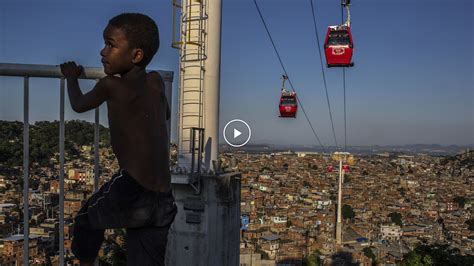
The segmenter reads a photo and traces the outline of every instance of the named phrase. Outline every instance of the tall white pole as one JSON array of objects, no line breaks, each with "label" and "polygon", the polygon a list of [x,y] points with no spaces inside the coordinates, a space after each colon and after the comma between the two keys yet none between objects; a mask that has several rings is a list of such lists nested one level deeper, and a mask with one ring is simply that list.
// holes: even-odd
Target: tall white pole
[{"label": "tall white pole", "polygon": [[222,0],[207,0],[208,14],[209,16],[207,21],[208,25],[208,32],[206,50],[208,58],[205,62],[204,91],[204,126],[205,130],[204,139],[204,147],[205,153],[204,160],[204,169],[209,170],[213,170],[212,161],[216,161],[218,156],[219,128],[219,115],[220,79],[221,35],[221,22]]},{"label": "tall white pole", "polygon": [[342,183],[343,173],[342,164],[342,160],[340,160],[339,166],[339,170],[338,199],[338,208],[337,215],[336,234],[336,243],[341,245],[342,241]]},{"label": "tall white pole", "polygon": [[[204,25],[206,18],[203,2],[200,0],[182,0],[181,28],[180,32],[181,36],[180,59],[180,81],[179,104],[178,141],[178,164],[188,172],[191,167],[192,155],[195,151],[191,151],[192,143],[192,136],[191,132],[192,128],[203,128],[203,113],[202,108],[205,103],[203,100],[204,81],[205,61],[205,52],[203,48],[206,47],[206,30]],[[195,141],[194,146],[198,143]]]}]

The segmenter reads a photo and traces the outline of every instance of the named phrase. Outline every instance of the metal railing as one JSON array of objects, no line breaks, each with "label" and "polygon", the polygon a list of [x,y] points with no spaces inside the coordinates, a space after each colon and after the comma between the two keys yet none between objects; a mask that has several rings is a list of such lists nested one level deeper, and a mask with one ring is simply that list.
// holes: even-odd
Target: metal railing
[{"label": "metal railing", "polygon": [[[60,78],[60,107],[59,114],[60,118],[59,127],[59,141],[60,159],[59,182],[60,195],[59,196],[59,208],[60,212],[59,219],[59,265],[64,265],[64,154],[65,132],[64,102],[65,100],[65,81],[58,65],[41,65],[0,63],[0,76],[9,76],[24,77],[23,118],[24,122],[23,133],[23,178],[24,182],[23,187],[24,205],[23,216],[24,229],[23,234],[24,238],[23,249],[23,265],[29,265],[29,77]],[[95,114],[94,137],[94,191],[98,190],[99,182],[99,108],[95,108]],[[84,73],[78,78],[93,80],[97,81],[105,76],[102,68],[84,67]],[[171,109],[171,95],[173,76],[173,72],[169,71],[158,71],[164,80],[166,95]],[[168,122],[168,134],[170,137],[170,122]]]}]

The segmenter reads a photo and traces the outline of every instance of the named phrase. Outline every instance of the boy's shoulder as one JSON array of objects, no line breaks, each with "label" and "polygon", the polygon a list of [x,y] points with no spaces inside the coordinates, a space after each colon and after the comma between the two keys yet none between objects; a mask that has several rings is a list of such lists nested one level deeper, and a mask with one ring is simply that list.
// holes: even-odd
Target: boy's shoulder
[{"label": "boy's shoulder", "polygon": [[[109,75],[99,80],[98,86],[106,88],[110,94],[114,94],[118,92],[117,89],[122,88],[127,91],[130,87],[134,87],[136,85],[136,81],[131,83],[129,81],[125,80],[117,76]],[[152,90],[156,90],[160,93],[164,93],[165,87],[162,77],[159,72],[155,71],[149,71],[146,75],[142,81],[146,83]]]},{"label": "boy's shoulder", "polygon": [[164,92],[164,82],[162,77],[159,72],[155,71],[151,71],[147,73],[147,79],[150,83],[153,89],[156,89],[161,92]]},{"label": "boy's shoulder", "polygon": [[151,71],[147,73],[147,77],[149,78],[153,81],[158,81],[160,83],[164,82],[163,81],[163,80],[159,72],[155,71]]},{"label": "boy's shoulder", "polygon": [[99,80],[99,83],[104,86],[110,88],[110,87],[114,87],[121,86],[123,83],[122,79],[119,77],[111,75],[108,75]]}]

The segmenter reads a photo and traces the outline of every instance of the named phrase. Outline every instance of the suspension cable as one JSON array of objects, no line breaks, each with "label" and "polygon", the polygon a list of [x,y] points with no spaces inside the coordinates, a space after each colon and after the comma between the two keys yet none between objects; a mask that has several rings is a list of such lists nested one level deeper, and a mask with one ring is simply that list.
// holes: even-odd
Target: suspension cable
[{"label": "suspension cable", "polygon": [[347,135],[346,118],[346,85],[345,72],[345,68],[343,68],[343,80],[344,102],[344,150],[347,151]]},{"label": "suspension cable", "polygon": [[[266,24],[260,9],[256,1],[257,0],[254,0],[254,3],[259,14],[262,22],[265,28],[274,50],[277,56],[281,66],[284,72],[287,77],[292,90],[296,93],[296,92],[291,81],[281,58],[279,54],[269,30]],[[322,148],[324,153],[326,153],[326,150],[324,146],[321,142],[313,126],[306,113],[304,109],[301,101],[298,96],[296,94],[296,98],[303,112],[306,119],[309,124],[312,131],[319,144]]]},{"label": "suspension cable", "polygon": [[[344,150],[347,151],[347,135],[346,118],[346,84],[345,71],[345,67],[343,67],[343,86],[344,110]],[[342,4],[344,0],[341,0],[341,23],[344,23],[343,9],[344,5]]]},{"label": "suspension cable", "polygon": [[310,0],[312,14],[314,26],[315,33],[317,42],[320,62],[322,75],[324,84],[327,102],[329,113],[333,136],[336,147],[337,149],[338,145],[335,131],[334,124],[332,114],[329,97],[328,93],[326,77],[325,76],[324,67],[322,59],[321,49],[320,45],[318,32],[316,23],[315,14],[313,3],[313,0]]}]

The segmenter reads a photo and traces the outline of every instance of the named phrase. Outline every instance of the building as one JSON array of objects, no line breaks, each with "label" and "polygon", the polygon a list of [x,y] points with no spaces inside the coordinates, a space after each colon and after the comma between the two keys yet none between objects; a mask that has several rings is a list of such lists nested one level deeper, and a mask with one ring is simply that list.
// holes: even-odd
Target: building
[{"label": "building", "polygon": [[[0,240],[3,244],[3,248],[1,250],[0,265],[6,266],[10,266],[23,265],[23,234],[17,234]],[[38,255],[38,245],[37,245],[39,237],[34,235],[30,235],[29,246],[29,253],[30,259]]]},{"label": "building", "polygon": [[399,240],[401,235],[401,230],[400,226],[396,225],[381,225],[380,231],[381,235],[381,238],[385,240]]}]

